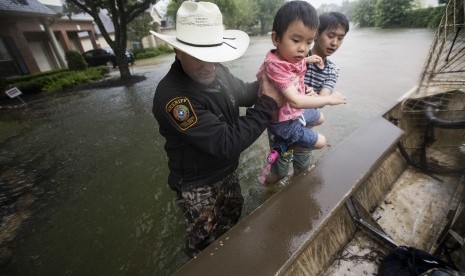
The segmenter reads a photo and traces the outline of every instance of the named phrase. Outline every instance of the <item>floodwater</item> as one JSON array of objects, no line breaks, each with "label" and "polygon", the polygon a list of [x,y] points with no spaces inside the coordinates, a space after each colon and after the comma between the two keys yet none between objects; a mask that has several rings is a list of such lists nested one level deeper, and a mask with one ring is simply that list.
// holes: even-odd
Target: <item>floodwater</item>
[{"label": "floodwater", "polygon": [[[147,80],[129,87],[83,91],[32,103],[26,108],[8,110],[0,112],[0,123],[14,124],[15,128],[0,137],[8,137],[0,141],[1,189],[8,182],[27,182],[30,188],[18,194],[28,201],[11,203],[2,207],[2,222],[13,217],[18,218],[16,234],[6,238],[7,255],[11,255],[10,262],[0,270],[0,274],[11,275],[168,275],[188,260],[182,251],[184,232],[182,215],[175,202],[175,194],[167,186],[167,159],[163,149],[164,139],[158,134],[158,126],[151,113],[152,99],[156,85],[167,71],[173,59],[171,55],[163,58],[157,66],[134,68],[134,73],[145,75]],[[327,121],[317,129],[327,137],[331,146],[314,154],[317,159],[336,146],[340,141],[389,107],[417,83],[434,35],[433,30],[417,29],[380,30],[376,29],[351,29],[341,48],[331,59],[340,67],[342,73],[336,88],[349,98],[347,105],[323,108]],[[264,135],[242,154],[239,174],[245,201],[243,216],[253,211],[279,188],[266,188],[257,182],[267,153],[267,141]],[[253,81],[266,52],[272,45],[268,37],[253,37],[244,58],[226,64],[235,75],[247,81]]]}]

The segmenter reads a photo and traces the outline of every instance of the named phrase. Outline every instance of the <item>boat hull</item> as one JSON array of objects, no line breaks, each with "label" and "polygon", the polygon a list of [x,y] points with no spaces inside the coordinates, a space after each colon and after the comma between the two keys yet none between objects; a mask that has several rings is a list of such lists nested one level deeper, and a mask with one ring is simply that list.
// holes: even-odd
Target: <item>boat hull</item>
[{"label": "boat hull", "polygon": [[[340,274],[340,270],[330,271],[335,261],[340,264],[345,259],[358,261],[339,268],[343,270],[354,270],[364,257],[372,261],[361,266],[363,271],[369,271],[368,266],[374,273],[379,262],[391,249],[375,236],[367,234],[367,242],[362,240],[361,245],[368,243],[373,247],[359,246],[365,254],[361,257],[351,253],[344,253],[343,249],[351,247],[351,241],[362,233],[345,204],[350,200],[355,200],[360,209],[366,211],[372,219],[364,219],[382,225],[381,229],[398,244],[412,246],[425,250],[432,249],[438,236],[447,222],[450,204],[459,185],[463,173],[446,173],[442,175],[430,171],[432,161],[439,162],[432,156],[428,156],[428,165],[423,172],[419,165],[413,162],[418,151],[422,150],[428,118],[415,111],[402,113],[407,101],[397,104],[385,114],[356,131],[317,162],[314,168],[294,179],[292,183],[282,189],[202,252],[199,256],[182,267],[175,275],[296,275]],[[464,129],[440,129],[434,143],[427,146],[439,153],[441,148],[460,152],[459,147],[465,137]],[[396,191],[395,186],[411,187],[406,194],[424,205],[418,207],[409,201],[401,207],[390,195]],[[434,190],[447,190],[446,194],[424,196],[414,180],[409,184],[401,184],[404,178],[422,181],[424,187]],[[462,92],[450,95],[451,103],[460,102],[465,105]],[[456,169],[465,163],[464,155],[457,154],[453,165]],[[432,213],[433,209],[437,211],[435,215],[419,224],[424,215]],[[406,213],[405,207],[412,207],[413,218]],[[441,207],[429,202],[436,197]],[[393,220],[404,217],[405,225]],[[397,211],[393,215],[385,211]]]}]

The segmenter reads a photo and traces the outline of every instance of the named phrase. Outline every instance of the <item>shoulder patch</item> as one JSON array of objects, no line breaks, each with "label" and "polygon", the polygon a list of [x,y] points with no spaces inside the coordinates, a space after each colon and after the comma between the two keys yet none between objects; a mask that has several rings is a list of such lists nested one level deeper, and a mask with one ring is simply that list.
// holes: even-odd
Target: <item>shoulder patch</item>
[{"label": "shoulder patch", "polygon": [[193,126],[197,123],[197,117],[193,108],[188,98],[184,97],[177,97],[172,99],[167,103],[166,107],[166,111],[177,126],[182,130],[186,130]]}]

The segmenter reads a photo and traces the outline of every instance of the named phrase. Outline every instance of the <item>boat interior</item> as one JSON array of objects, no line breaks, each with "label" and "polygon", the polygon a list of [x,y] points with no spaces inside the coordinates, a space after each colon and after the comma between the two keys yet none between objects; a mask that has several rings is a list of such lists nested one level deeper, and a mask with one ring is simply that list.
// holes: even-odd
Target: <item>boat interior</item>
[{"label": "boat interior", "polygon": [[419,84],[383,114],[356,131],[318,160],[312,169],[294,178],[290,184],[284,187],[193,259],[173,274],[176,275],[376,275],[379,265],[389,252],[398,246],[406,246],[420,249],[454,264],[457,271],[465,272],[465,31],[464,17],[465,7],[463,0],[450,0],[434,40]]}]

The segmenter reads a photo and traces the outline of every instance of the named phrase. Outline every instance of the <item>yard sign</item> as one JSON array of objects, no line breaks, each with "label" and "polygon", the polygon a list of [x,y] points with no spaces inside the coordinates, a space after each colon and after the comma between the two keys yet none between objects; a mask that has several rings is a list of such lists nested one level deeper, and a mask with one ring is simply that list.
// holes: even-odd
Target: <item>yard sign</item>
[{"label": "yard sign", "polygon": [[26,103],[20,96],[22,93],[16,86],[5,91],[6,94],[11,98],[19,97],[18,98],[24,105],[28,105]]},{"label": "yard sign", "polygon": [[11,98],[14,98],[22,94],[22,92],[16,87],[14,87],[4,92]]}]

